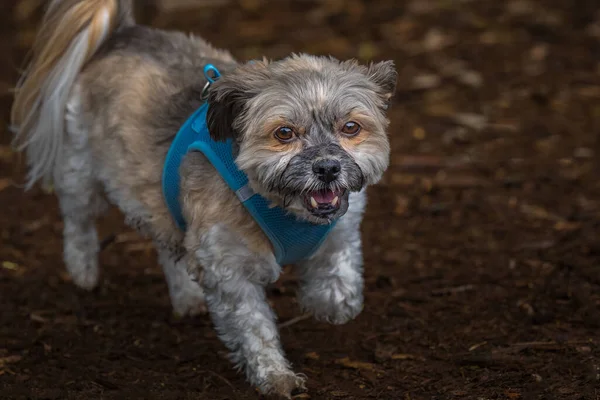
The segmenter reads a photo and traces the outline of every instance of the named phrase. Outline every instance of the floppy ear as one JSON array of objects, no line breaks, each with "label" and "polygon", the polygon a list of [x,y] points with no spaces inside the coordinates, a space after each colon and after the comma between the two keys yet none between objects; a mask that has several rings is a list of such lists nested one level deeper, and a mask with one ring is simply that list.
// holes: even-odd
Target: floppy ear
[{"label": "floppy ear", "polygon": [[260,90],[261,85],[268,77],[266,66],[266,62],[262,61],[243,65],[232,71],[222,76],[214,82],[209,90],[207,118],[207,124],[211,137],[217,141],[224,141],[237,138],[239,133],[236,124],[236,120],[245,110],[246,103]]},{"label": "floppy ear", "polygon": [[367,75],[369,79],[377,85],[379,89],[379,94],[383,97],[386,110],[389,106],[392,98],[395,92],[396,88],[398,74],[395,68],[394,61],[389,60],[371,64],[367,70]]},{"label": "floppy ear", "polygon": [[243,88],[232,82],[225,81],[222,77],[223,80],[216,81],[210,89],[208,100],[207,124],[211,138],[217,141],[226,141],[227,139],[237,137],[237,133],[234,129],[233,125],[235,118],[242,112],[245,101]]}]

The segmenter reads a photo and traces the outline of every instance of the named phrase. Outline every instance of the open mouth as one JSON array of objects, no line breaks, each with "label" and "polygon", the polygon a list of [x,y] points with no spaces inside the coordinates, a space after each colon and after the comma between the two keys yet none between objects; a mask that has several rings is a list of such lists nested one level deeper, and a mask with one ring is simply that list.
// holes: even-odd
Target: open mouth
[{"label": "open mouth", "polygon": [[333,213],[339,210],[345,191],[336,191],[328,189],[327,189],[310,192],[305,196],[305,203],[308,210],[313,214],[319,216],[325,216]]}]

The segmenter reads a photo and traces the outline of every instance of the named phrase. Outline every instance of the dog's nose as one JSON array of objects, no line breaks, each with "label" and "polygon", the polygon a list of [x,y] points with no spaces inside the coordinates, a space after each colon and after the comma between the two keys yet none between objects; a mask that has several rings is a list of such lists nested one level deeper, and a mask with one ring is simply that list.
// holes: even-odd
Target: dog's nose
[{"label": "dog's nose", "polygon": [[315,162],[314,162],[312,167],[313,171],[318,177],[322,182],[329,183],[336,180],[341,170],[341,165],[338,160],[330,159],[321,159]]}]

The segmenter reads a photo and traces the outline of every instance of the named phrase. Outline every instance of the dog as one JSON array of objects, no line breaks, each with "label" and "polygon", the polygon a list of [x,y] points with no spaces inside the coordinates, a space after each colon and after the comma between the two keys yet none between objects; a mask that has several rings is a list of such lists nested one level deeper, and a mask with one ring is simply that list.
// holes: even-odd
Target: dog
[{"label": "dog", "polygon": [[[161,183],[166,156],[182,125],[202,104],[209,104],[205,123],[214,142],[230,141],[236,166],[247,176],[249,189],[269,202],[269,207],[282,209],[298,221],[331,228],[316,251],[294,265],[299,277],[299,303],[318,320],[341,325],[355,318],[363,308],[363,266],[360,227],[366,203],[365,188],[378,182],[388,167],[390,152],[387,111],[396,86],[397,74],[392,60],[362,65],[353,60],[340,61],[331,57],[295,54],[276,61],[239,62],[227,51],[218,49],[198,37],[136,25],[130,0],[52,0],[48,5],[27,66],[18,83],[11,113],[15,148],[25,152],[28,168],[27,189],[38,183],[52,186],[58,198],[64,225],[64,262],[76,286],[92,290],[99,282],[98,254],[100,245],[93,221],[113,203],[125,214],[126,223],[154,241],[176,314],[193,315],[208,311],[221,340],[231,352],[232,361],[261,392],[288,399],[293,391],[305,389],[305,377],[293,372],[280,343],[274,314],[266,301],[265,286],[277,280],[282,267],[275,256],[272,241],[204,154],[198,151],[186,153],[178,169],[179,204],[186,226],[180,229],[167,205]],[[201,72],[209,64],[219,71],[218,79],[209,79]]]}]

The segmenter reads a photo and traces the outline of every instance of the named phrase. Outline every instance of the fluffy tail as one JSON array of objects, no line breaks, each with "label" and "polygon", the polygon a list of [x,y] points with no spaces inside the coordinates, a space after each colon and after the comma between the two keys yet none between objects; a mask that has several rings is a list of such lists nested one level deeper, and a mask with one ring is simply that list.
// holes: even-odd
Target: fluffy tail
[{"label": "fluffy tail", "polygon": [[64,133],[64,118],[66,103],[79,73],[105,40],[117,29],[134,23],[131,0],[51,0],[47,9],[32,49],[31,59],[23,75],[17,85],[15,97],[11,112],[12,127],[16,134],[13,143],[19,151],[25,150],[29,170],[26,187],[29,188],[42,178],[45,185],[51,185],[57,164],[61,156]]}]

